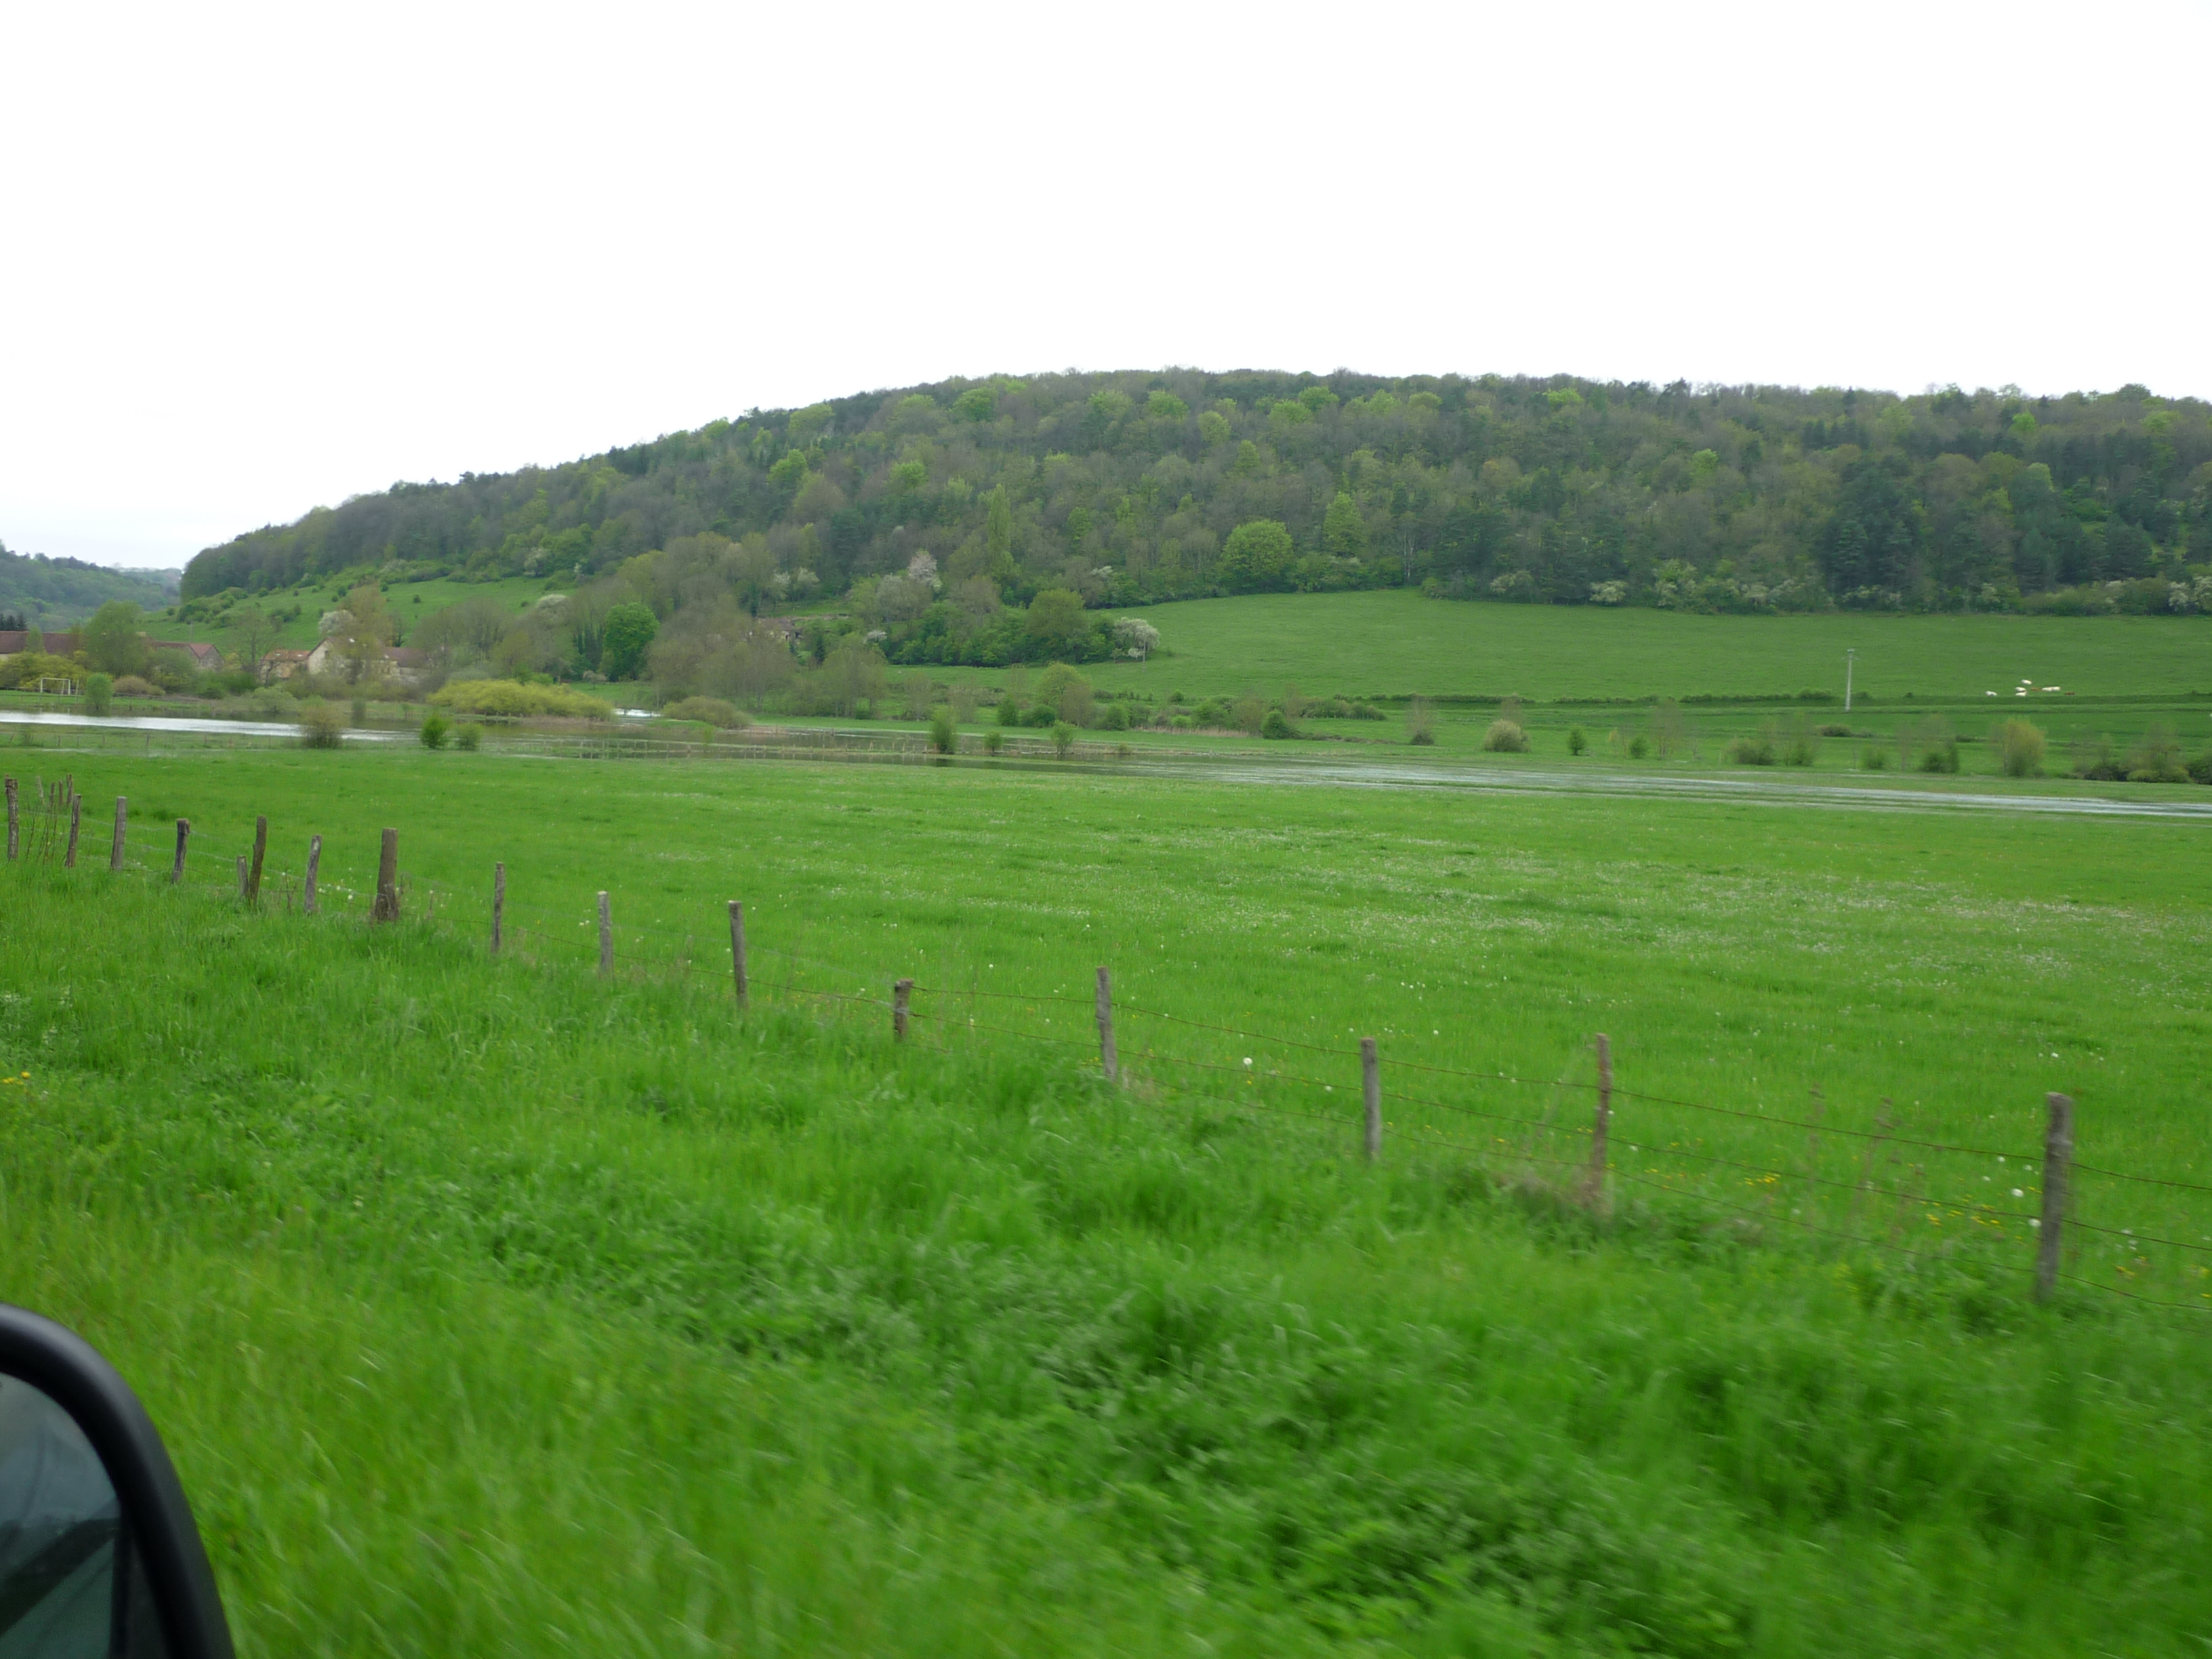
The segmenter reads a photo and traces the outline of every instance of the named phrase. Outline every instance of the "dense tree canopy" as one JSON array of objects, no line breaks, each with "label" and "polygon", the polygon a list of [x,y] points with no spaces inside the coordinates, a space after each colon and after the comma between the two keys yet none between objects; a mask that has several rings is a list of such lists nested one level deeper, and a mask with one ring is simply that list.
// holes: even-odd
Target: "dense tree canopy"
[{"label": "dense tree canopy", "polygon": [[[1055,590],[1094,607],[1227,592],[1415,585],[1456,597],[1741,610],[1820,608],[2160,608],[2212,569],[2212,406],[2132,387],[2052,398],[1954,388],[1909,397],[1850,390],[1602,383],[1581,380],[1170,371],[960,380],[726,420],[564,465],[392,488],[203,551],[185,575],[186,596],[264,588],[337,573],[538,574],[574,588],[678,543],[710,548],[716,599],[757,617],[818,593],[846,596],[896,660],[1000,659],[1024,654],[1021,617],[998,612]],[[687,596],[673,587],[651,603],[664,628]],[[1039,627],[1067,633],[1054,599]]]},{"label": "dense tree canopy", "polygon": [[0,614],[16,619],[21,626],[59,629],[85,618],[110,601],[124,600],[149,610],[163,608],[175,593],[179,574],[176,571],[116,570],[72,558],[14,553],[0,544]]}]

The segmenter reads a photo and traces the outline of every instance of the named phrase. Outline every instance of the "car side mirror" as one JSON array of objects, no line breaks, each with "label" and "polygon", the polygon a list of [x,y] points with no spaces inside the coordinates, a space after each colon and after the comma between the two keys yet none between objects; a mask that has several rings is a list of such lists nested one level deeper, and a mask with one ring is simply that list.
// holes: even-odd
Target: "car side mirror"
[{"label": "car side mirror", "polygon": [[124,1378],[88,1344],[63,1326],[23,1310],[0,1303],[0,1659],[233,1659],[234,1650],[212,1572],[186,1498],[157,1431]]}]

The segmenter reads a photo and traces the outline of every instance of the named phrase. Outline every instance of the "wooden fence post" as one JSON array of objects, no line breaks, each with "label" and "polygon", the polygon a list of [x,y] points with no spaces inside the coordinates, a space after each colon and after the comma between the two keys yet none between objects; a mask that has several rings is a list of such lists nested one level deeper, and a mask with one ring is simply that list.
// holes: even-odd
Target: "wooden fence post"
[{"label": "wooden fence post", "polygon": [[323,839],[317,835],[312,836],[304,878],[303,898],[303,914],[312,915],[318,912],[318,882],[319,859]]},{"label": "wooden fence post", "polygon": [[1377,1043],[1374,1037],[1361,1039],[1360,1048],[1364,1107],[1364,1155],[1370,1163],[1379,1158],[1382,1145],[1381,1085]]},{"label": "wooden fence post", "polygon": [[392,828],[382,830],[377,888],[371,915],[372,921],[386,922],[397,920],[401,911],[397,885],[397,858],[398,830]]},{"label": "wooden fence post", "polygon": [[264,815],[257,817],[257,824],[252,854],[250,872],[244,896],[250,905],[258,905],[264,866],[267,836],[267,820]]},{"label": "wooden fence post", "polygon": [[748,981],[745,941],[742,902],[732,900],[728,902],[734,995],[739,1006],[746,1006],[748,998]]},{"label": "wooden fence post", "polygon": [[172,877],[172,884],[180,884],[184,876],[190,831],[190,820],[180,817],[176,821],[177,837]]},{"label": "wooden fence post", "polygon": [[2047,1094],[2048,1117],[2041,1185],[2041,1201],[2034,1296],[2037,1302],[2047,1302],[2054,1292],[2059,1268],[2063,1226],[2068,1204],[2071,1159],[2074,1152],[2073,1100],[2063,1093]]},{"label": "wooden fence post", "polygon": [[6,843],[7,857],[9,861],[15,861],[19,855],[20,840],[18,807],[18,781],[10,775],[4,780],[6,817]]},{"label": "wooden fence post", "polygon": [[70,819],[64,862],[64,868],[74,869],[79,840],[82,811],[82,797],[72,793],[70,799]]},{"label": "wooden fence post", "polygon": [[909,1001],[914,981],[909,978],[902,978],[894,983],[893,1024],[895,1041],[904,1042],[908,1035]]},{"label": "wooden fence post", "polygon": [[120,873],[124,867],[126,843],[127,797],[118,796],[116,800],[110,867],[111,873]]},{"label": "wooden fence post", "polygon": [[612,967],[613,950],[609,894],[605,890],[598,892],[598,913],[599,948],[599,971],[603,976],[611,974]]},{"label": "wooden fence post", "polygon": [[494,957],[499,954],[502,943],[505,878],[503,861],[495,861],[492,902],[489,951]]},{"label": "wooden fence post", "polygon": [[1096,1018],[1100,1043],[1102,1068],[1105,1079],[1109,1083],[1116,1082],[1118,1076],[1118,1058],[1113,1021],[1109,969],[1102,964],[1097,970],[1096,997]]},{"label": "wooden fence post", "polygon": [[1598,1079],[1590,1157],[1583,1183],[1584,1200],[1594,1206],[1603,1204],[1609,1152],[1609,1134],[1613,1075],[1608,1037],[1601,1032],[1594,1039]]}]

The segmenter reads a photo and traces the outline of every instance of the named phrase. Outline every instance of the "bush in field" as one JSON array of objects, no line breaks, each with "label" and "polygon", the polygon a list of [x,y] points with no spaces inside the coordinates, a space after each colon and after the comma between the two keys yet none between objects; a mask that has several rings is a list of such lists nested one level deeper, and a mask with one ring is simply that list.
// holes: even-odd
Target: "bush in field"
[{"label": "bush in field", "polygon": [[1427,700],[1417,697],[1409,701],[1407,710],[1407,742],[1413,745],[1433,745],[1436,742],[1434,713]]},{"label": "bush in field", "polygon": [[451,723],[442,713],[434,711],[427,717],[419,729],[418,737],[423,747],[432,750],[441,750],[445,745],[451,730]]},{"label": "bush in field", "polygon": [[1726,746],[1725,757],[1732,764],[1755,766],[1771,766],[1777,763],[1778,754],[1771,733],[1767,731],[1753,735],[1740,736],[1731,739]]},{"label": "bush in field", "polygon": [[1237,729],[1249,735],[1259,735],[1264,725],[1267,708],[1256,696],[1247,696],[1238,700],[1231,713],[1232,722]]},{"label": "bush in field", "polygon": [[301,740],[303,746],[321,749],[340,748],[344,726],[338,710],[330,703],[319,699],[303,704],[300,714]]},{"label": "bush in field", "polygon": [[600,700],[555,685],[526,685],[512,680],[473,680],[452,682],[430,696],[431,704],[453,712],[507,717],[550,716],[603,720],[611,718],[611,707]]},{"label": "bush in field", "polygon": [[2130,751],[2125,775],[2129,781],[2142,782],[2189,782],[2189,774],[2184,763],[2180,746],[2171,728],[2162,722],[2154,722]]},{"label": "bush in field", "polygon": [[1052,725],[1051,734],[1056,756],[1062,759],[1068,758],[1075,742],[1076,728],[1066,721],[1060,721]]},{"label": "bush in field", "polygon": [[701,722],[726,729],[744,727],[751,724],[750,716],[726,700],[704,696],[695,696],[677,700],[665,706],[659,712],[663,718]]},{"label": "bush in field", "polygon": [[1004,730],[994,728],[986,732],[983,739],[985,750],[989,755],[995,756],[1000,752],[1005,744]]},{"label": "bush in field", "polygon": [[1268,709],[1261,725],[1261,734],[1264,739],[1285,739],[1297,738],[1297,732],[1281,708]]},{"label": "bush in field", "polygon": [[2098,781],[2121,781],[2126,776],[2126,767],[2118,755],[2109,736],[2100,734],[2094,738],[2085,737],[2076,738],[2072,745],[2071,758],[2074,775],[2079,778]]},{"label": "bush in field", "polygon": [[351,699],[350,707],[351,724],[357,728],[365,726],[368,722],[369,705],[367,699],[357,696]]},{"label": "bush in field", "polygon": [[84,684],[84,702],[87,712],[94,715],[105,715],[111,708],[114,681],[111,676],[104,672],[94,672],[86,678]]},{"label": "bush in field", "polygon": [[929,725],[928,738],[931,748],[939,754],[950,755],[957,750],[958,740],[957,725],[951,708],[947,704],[938,704],[932,712]]},{"label": "bush in field", "polygon": [[2046,750],[2045,734],[2027,720],[2014,719],[2001,722],[1992,732],[1990,741],[2002,776],[2015,778],[2033,777],[2040,775]]},{"label": "bush in field", "polygon": [[1940,715],[1931,715],[1914,730],[1911,741],[1916,756],[1912,769],[1927,774],[1955,775],[1960,771],[1960,757],[1957,740],[1948,720]]},{"label": "bush in field", "polygon": [[479,724],[469,723],[459,726],[454,731],[453,740],[457,747],[464,751],[475,752],[481,747],[484,730]]},{"label": "bush in field", "polygon": [[2212,785],[2212,750],[2209,750],[2188,764],[2188,775],[2193,781],[2202,784]]},{"label": "bush in field", "polygon": [[149,681],[136,675],[124,675],[114,681],[112,690],[116,696],[144,697],[160,695],[159,688]]},{"label": "bush in field", "polygon": [[1520,753],[1528,752],[1529,741],[1524,727],[1513,720],[1503,718],[1492,721],[1482,740],[1481,747],[1485,751]]},{"label": "bush in field", "polygon": [[1626,749],[1630,758],[1638,760],[1645,758],[1650,755],[1650,742],[1643,733],[1632,735],[1627,741]]},{"label": "bush in field", "polygon": [[1585,753],[1589,746],[1587,736],[1578,726],[1571,728],[1566,739],[1568,750],[1571,756],[1579,757]]},{"label": "bush in field", "polygon": [[1802,714],[1793,720],[1786,732],[1776,728],[1776,747],[1782,764],[1796,767],[1811,767],[1816,763],[1820,742]]},{"label": "bush in field", "polygon": [[1124,731],[1128,729],[1132,723],[1130,715],[1126,707],[1119,702],[1108,704],[1100,714],[1097,723],[1101,730]]},{"label": "bush in field", "polygon": [[1887,745],[1877,743],[1869,744],[1860,752],[1859,765],[1863,769],[1878,771],[1887,769],[1890,762]]}]

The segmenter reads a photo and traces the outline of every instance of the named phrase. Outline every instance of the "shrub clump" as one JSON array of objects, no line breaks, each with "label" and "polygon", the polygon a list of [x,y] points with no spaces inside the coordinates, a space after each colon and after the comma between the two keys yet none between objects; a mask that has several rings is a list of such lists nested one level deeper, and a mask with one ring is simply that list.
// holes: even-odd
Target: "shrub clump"
[{"label": "shrub clump", "polygon": [[341,746],[344,723],[338,710],[327,702],[317,698],[304,704],[300,711],[301,742],[305,748],[335,749]]},{"label": "shrub clump", "polygon": [[1414,745],[1432,745],[1436,743],[1434,714],[1431,707],[1425,699],[1413,698],[1408,702],[1407,714],[1407,742]]},{"label": "shrub clump", "polygon": [[955,752],[958,744],[957,727],[953,711],[950,705],[941,703],[935,706],[931,714],[928,732],[929,746],[939,755],[950,755]]},{"label": "shrub clump", "polygon": [[1492,722],[1482,738],[1481,749],[1488,752],[1524,753],[1529,750],[1529,740],[1524,727],[1515,720],[1501,718]]},{"label": "shrub clump", "polygon": [[1771,766],[1777,764],[1778,756],[1775,744],[1770,733],[1763,732],[1756,735],[1738,737],[1731,739],[1726,746],[1725,756],[1731,763],[1754,766]]},{"label": "shrub clump", "polygon": [[1050,732],[1056,756],[1062,759],[1068,758],[1074,744],[1077,728],[1064,720],[1053,724]]},{"label": "shrub clump", "polygon": [[104,672],[94,672],[85,679],[83,694],[86,710],[92,715],[103,715],[110,711],[114,680]]},{"label": "shrub clump", "polygon": [[1267,739],[1286,739],[1297,737],[1297,732],[1281,708],[1270,708],[1262,720],[1261,736]]},{"label": "shrub clump", "polygon": [[2046,750],[2045,734],[2027,720],[2014,719],[2001,722],[1992,732],[1990,741],[2002,776],[2024,779],[2041,774]]},{"label": "shrub clump", "polygon": [[1566,738],[1567,748],[1571,756],[1579,757],[1586,752],[1589,745],[1587,735],[1579,726],[1571,727]]},{"label": "shrub clump", "polygon": [[453,732],[453,741],[458,748],[465,751],[474,752],[480,748],[483,735],[483,726],[474,723],[459,725]]},{"label": "shrub clump", "polygon": [[1876,771],[1887,769],[1890,756],[1886,744],[1874,742],[1861,750],[1858,765],[1863,769]]},{"label": "shrub clump", "polygon": [[112,685],[112,691],[116,696],[144,697],[161,696],[160,688],[137,675],[125,674],[115,679]]},{"label": "shrub clump", "polygon": [[554,716],[599,720],[611,719],[611,708],[599,700],[559,686],[524,684],[514,681],[473,680],[452,682],[430,696],[431,704],[455,712],[502,717]]},{"label": "shrub clump", "polygon": [[441,750],[446,744],[451,728],[451,723],[442,713],[434,711],[426,718],[418,732],[419,740],[426,749],[433,750]]},{"label": "shrub clump", "polygon": [[2153,722],[2129,754],[2125,775],[2130,781],[2168,783],[2186,782],[2191,781],[2183,761],[2180,746],[2171,728],[2162,722]]},{"label": "shrub clump", "polygon": [[659,712],[662,718],[706,723],[724,729],[740,728],[750,726],[750,717],[726,700],[703,696],[693,696],[677,700],[663,707]]}]

